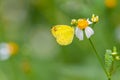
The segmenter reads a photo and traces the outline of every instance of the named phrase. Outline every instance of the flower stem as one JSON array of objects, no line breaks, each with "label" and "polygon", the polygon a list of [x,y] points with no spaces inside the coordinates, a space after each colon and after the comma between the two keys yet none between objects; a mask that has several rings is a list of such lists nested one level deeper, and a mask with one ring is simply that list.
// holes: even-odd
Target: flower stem
[{"label": "flower stem", "polygon": [[103,64],[101,59],[93,43],[91,39],[89,39],[89,41],[92,47],[95,52],[95,54],[97,57],[97,58],[101,65],[104,71],[107,76],[108,80],[111,80],[104,66],[104,64]]},{"label": "flower stem", "polygon": [[18,77],[16,71],[16,64],[13,58],[12,57],[9,61],[11,66],[11,70],[13,71],[13,76],[14,80],[18,80]]},{"label": "flower stem", "polygon": [[111,80],[111,78],[108,78],[108,80]]}]

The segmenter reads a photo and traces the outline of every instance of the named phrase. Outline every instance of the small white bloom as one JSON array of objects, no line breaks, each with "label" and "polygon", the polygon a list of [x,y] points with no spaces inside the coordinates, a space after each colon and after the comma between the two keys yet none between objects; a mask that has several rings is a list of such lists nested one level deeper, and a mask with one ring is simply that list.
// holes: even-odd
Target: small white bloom
[{"label": "small white bloom", "polygon": [[90,22],[88,18],[87,20],[85,19],[79,19],[78,22],[78,26],[76,28],[75,33],[76,37],[80,40],[83,40],[84,36],[83,38],[84,35],[83,32],[85,29],[85,34],[87,38],[90,38],[94,33],[93,29],[90,27],[88,26],[93,23],[91,21]]}]

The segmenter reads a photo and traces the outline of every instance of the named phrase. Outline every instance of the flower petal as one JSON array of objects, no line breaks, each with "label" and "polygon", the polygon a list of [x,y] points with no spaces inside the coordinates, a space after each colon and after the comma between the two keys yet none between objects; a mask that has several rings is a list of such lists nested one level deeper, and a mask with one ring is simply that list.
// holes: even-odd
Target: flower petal
[{"label": "flower petal", "polygon": [[85,29],[85,33],[88,39],[89,38],[90,38],[94,33],[93,29],[90,27],[86,27]]},{"label": "flower petal", "polygon": [[75,32],[76,37],[80,40],[83,40],[83,32],[84,31],[80,30],[77,26]]},{"label": "flower petal", "polygon": [[92,23],[89,19],[88,17],[87,22],[88,20],[88,24],[92,24]]}]

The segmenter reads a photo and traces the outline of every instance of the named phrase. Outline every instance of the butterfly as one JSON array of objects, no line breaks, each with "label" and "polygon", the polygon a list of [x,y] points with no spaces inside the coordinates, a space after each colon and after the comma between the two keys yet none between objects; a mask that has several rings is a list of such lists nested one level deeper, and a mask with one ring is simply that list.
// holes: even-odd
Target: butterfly
[{"label": "butterfly", "polygon": [[58,44],[63,45],[69,45],[71,42],[72,44],[72,42],[74,35],[74,28],[70,26],[66,25],[57,25],[53,27],[52,26],[51,32],[52,34],[55,38]]}]

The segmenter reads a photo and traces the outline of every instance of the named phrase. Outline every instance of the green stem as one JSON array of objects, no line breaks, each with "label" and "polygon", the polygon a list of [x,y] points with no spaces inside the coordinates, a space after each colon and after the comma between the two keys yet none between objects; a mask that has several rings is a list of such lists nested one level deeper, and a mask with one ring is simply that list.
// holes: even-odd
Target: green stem
[{"label": "green stem", "polygon": [[13,72],[13,76],[14,80],[18,80],[16,70],[16,64],[13,58],[12,58],[8,61],[10,61],[11,68]]},{"label": "green stem", "polygon": [[95,52],[95,54],[97,57],[97,58],[101,65],[104,71],[108,78],[108,80],[112,80],[109,78],[109,76],[105,68],[99,55],[91,39],[89,39],[89,41],[92,47]]},{"label": "green stem", "polygon": [[111,78],[108,78],[108,80],[111,80]]}]

